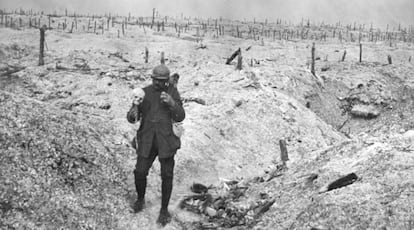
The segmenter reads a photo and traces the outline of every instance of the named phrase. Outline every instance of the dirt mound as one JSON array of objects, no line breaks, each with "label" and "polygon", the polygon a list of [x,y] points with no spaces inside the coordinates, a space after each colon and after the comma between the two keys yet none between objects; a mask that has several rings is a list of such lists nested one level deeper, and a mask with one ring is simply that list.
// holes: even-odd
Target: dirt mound
[{"label": "dirt mound", "polygon": [[117,148],[112,143],[113,129],[107,124],[101,120],[75,116],[69,112],[60,111],[45,104],[26,97],[0,91],[0,118],[0,137],[1,165],[0,169],[1,201],[0,207],[2,218],[0,226],[4,228],[48,228],[52,225],[57,228],[115,228],[117,221],[114,215],[120,212],[120,207],[115,204],[124,203],[126,173],[120,165],[124,157],[117,152]]}]

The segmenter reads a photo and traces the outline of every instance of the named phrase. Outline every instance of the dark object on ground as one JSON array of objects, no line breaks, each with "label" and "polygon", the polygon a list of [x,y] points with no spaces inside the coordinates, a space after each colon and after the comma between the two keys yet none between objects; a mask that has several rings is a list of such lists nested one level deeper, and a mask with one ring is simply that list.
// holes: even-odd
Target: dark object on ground
[{"label": "dark object on ground", "polygon": [[205,193],[208,191],[208,187],[202,184],[198,183],[193,183],[193,184],[190,189],[191,189],[192,192],[200,194]]},{"label": "dark object on ground", "polygon": [[213,199],[211,194],[207,193],[203,194],[199,194],[195,195],[187,196],[182,200],[179,206],[182,210],[183,209],[196,213],[203,213],[206,207],[212,203]]},{"label": "dark object on ground", "polygon": [[255,208],[254,212],[255,214],[255,218],[258,218],[259,217],[270,209],[271,206],[275,203],[275,199],[271,199],[273,200],[269,200],[265,202],[265,203],[261,205],[256,208]]},{"label": "dark object on ground", "polygon": [[338,179],[324,187],[320,190],[320,193],[329,191],[346,186],[355,182],[358,178],[356,174],[355,173],[351,173],[347,175]]},{"label": "dark object on ground", "polygon": [[246,48],[246,51],[250,50],[252,46],[248,46],[250,47]]},{"label": "dark object on ground", "polygon": [[234,59],[235,58],[241,53],[241,49],[239,48],[227,59],[226,64],[229,65]]},{"label": "dark object on ground", "polygon": [[184,97],[183,102],[195,102],[199,104],[204,105],[206,104],[205,100],[201,99],[202,98],[188,97],[190,98],[185,98]]},{"label": "dark object on ground", "polygon": [[168,211],[168,210],[161,209],[159,216],[157,220],[157,223],[162,226],[164,226],[171,222],[172,216],[171,218],[171,214]]},{"label": "dark object on ground", "polygon": [[134,204],[133,207],[133,211],[136,213],[138,213],[142,211],[145,207],[145,200],[138,199]]}]

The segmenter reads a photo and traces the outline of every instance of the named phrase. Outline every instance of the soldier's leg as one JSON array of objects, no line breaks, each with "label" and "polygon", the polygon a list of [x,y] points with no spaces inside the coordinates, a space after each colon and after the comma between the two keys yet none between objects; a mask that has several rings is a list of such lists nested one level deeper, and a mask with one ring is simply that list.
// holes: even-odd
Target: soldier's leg
[{"label": "soldier's leg", "polygon": [[144,201],[147,183],[147,178],[149,170],[151,167],[156,157],[156,152],[152,149],[149,157],[146,158],[141,156],[138,156],[136,166],[134,171],[135,181],[136,193],[137,191],[138,198],[134,206],[134,211],[136,212],[140,212],[144,207],[145,201]]},{"label": "soldier's leg", "polygon": [[159,158],[159,159],[161,166],[162,189],[162,200],[160,214],[158,221],[161,225],[165,225],[171,221],[171,216],[168,211],[169,200],[170,200],[173,184],[173,180],[174,166],[175,162],[174,157],[170,157],[172,158]]},{"label": "soldier's leg", "polygon": [[135,180],[135,184],[138,197],[138,199],[144,199],[145,195],[147,180],[148,173],[155,159],[155,155],[153,156],[152,154],[147,158],[140,156],[137,157],[137,161],[136,166],[134,172]]}]

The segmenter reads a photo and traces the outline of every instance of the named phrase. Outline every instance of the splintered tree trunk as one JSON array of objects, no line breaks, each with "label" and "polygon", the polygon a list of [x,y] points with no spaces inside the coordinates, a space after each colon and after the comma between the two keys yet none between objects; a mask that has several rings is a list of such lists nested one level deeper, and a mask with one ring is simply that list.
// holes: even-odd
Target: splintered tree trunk
[{"label": "splintered tree trunk", "polygon": [[359,62],[362,62],[362,45],[360,42],[360,51],[359,58]]},{"label": "splintered tree trunk", "polygon": [[41,27],[43,28],[40,28],[40,47],[39,58],[39,62],[38,64],[40,65],[44,65],[44,58],[43,60],[44,54],[44,49],[45,33],[45,29],[46,31],[45,27]]},{"label": "splintered tree trunk", "polygon": [[391,55],[388,55],[388,64],[392,64],[392,59]]},{"label": "splintered tree trunk", "polygon": [[147,47],[145,47],[145,63],[148,63],[149,52]]},{"label": "splintered tree trunk", "polygon": [[311,50],[311,72],[315,77],[315,43],[313,43]]}]

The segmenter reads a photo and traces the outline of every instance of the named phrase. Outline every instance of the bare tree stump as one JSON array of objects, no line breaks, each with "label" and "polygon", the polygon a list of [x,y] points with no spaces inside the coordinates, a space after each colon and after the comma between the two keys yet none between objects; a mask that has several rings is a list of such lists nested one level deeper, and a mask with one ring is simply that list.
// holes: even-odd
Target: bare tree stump
[{"label": "bare tree stump", "polygon": [[281,160],[284,166],[286,165],[286,161],[288,161],[289,160],[288,153],[286,145],[286,141],[284,140],[279,140],[279,142],[281,153]]},{"label": "bare tree stump", "polygon": [[313,43],[311,50],[311,72],[315,77],[315,43]]},{"label": "bare tree stump", "polygon": [[241,49],[238,55],[238,57],[236,69],[238,70],[242,70],[242,58]]},{"label": "bare tree stump", "polygon": [[161,64],[165,64],[164,53],[165,52],[161,52],[161,61],[160,59]]},{"label": "bare tree stump", "polygon": [[44,65],[44,48],[45,36],[46,26],[44,26],[40,28],[40,46],[39,59],[39,63],[37,64],[41,65]]}]

